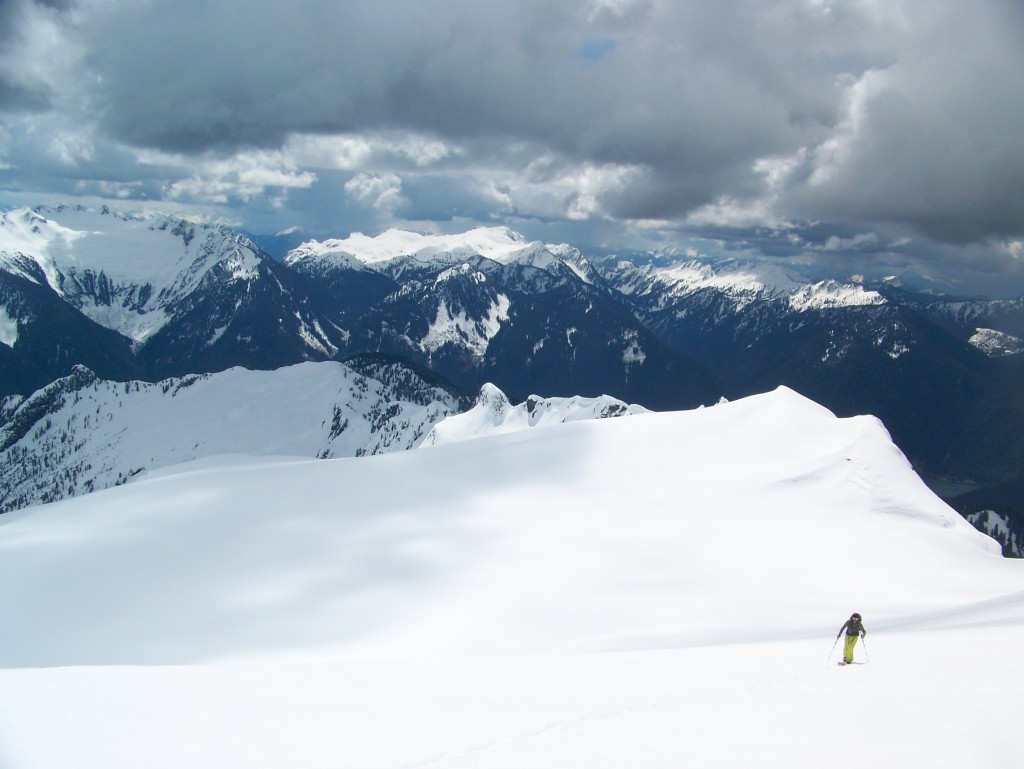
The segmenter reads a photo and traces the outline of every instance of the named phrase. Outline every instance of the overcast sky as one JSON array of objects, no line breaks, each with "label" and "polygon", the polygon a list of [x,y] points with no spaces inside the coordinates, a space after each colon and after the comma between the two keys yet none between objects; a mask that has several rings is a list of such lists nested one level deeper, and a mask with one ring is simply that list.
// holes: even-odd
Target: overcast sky
[{"label": "overcast sky", "polygon": [[764,256],[865,274],[910,272],[976,289],[1024,294],[1024,2],[1016,0],[509,0],[0,0],[0,206],[112,199],[118,207],[210,212],[258,235],[300,225],[312,238],[376,232],[394,226],[441,232],[503,223],[532,238],[571,243],[583,249],[692,248],[709,255]]}]

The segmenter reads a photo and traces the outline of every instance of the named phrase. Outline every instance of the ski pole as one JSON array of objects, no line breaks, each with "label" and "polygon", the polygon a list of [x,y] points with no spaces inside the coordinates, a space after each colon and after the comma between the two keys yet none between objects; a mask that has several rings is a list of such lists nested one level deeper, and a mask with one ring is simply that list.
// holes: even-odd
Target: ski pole
[{"label": "ski pole", "polygon": [[825,663],[829,662],[838,642],[839,638],[839,636],[837,636],[832,648],[831,649],[828,656]]},{"label": "ski pole", "polygon": [[869,658],[868,651],[866,645],[866,636],[862,636],[862,645],[864,650],[865,658],[865,663],[869,662]]}]

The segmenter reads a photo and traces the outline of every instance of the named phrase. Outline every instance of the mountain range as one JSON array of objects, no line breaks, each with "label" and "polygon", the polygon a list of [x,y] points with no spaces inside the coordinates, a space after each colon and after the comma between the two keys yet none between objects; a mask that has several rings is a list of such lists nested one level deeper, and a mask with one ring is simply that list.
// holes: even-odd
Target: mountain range
[{"label": "mountain range", "polygon": [[277,260],[228,226],[160,214],[129,216],[108,209],[61,207],[11,210],[0,217],[0,396],[8,396],[0,413],[14,416],[21,400],[86,366],[100,381],[150,383],[237,368],[270,371],[304,362],[343,361],[367,354],[390,356],[444,378],[453,392],[474,393],[490,382],[518,403],[539,392],[547,397],[606,396],[657,411],[689,408],[787,385],[843,416],[868,413],[879,416],[920,473],[986,484],[1013,482],[1024,462],[1024,301],[940,296],[908,291],[893,281],[812,279],[769,263],[703,260],[691,255],[639,254],[587,257],[571,246],[530,242],[506,228],[482,228],[456,235],[427,235],[397,231],[304,243]]}]

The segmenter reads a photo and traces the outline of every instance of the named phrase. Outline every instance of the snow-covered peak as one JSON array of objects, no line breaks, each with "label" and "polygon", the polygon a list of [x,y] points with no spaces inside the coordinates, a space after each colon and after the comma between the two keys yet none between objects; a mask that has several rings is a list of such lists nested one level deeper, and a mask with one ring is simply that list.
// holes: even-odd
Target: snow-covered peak
[{"label": "snow-covered peak", "polygon": [[532,428],[578,421],[648,413],[647,409],[638,405],[629,405],[610,396],[587,398],[578,396],[545,398],[531,396],[523,403],[513,406],[500,388],[488,383],[483,386],[474,407],[464,413],[450,416],[436,425],[420,446],[424,447],[440,445],[487,436],[510,433]]},{"label": "snow-covered peak", "polygon": [[0,214],[0,268],[35,280],[25,269],[26,261],[35,262],[43,271],[50,286],[58,282],[57,273],[50,257],[51,252],[70,251],[73,243],[85,234],[51,220],[31,208],[21,208]]},{"label": "snow-covered peak", "polygon": [[285,265],[294,266],[302,264],[309,266],[313,264],[334,266],[352,269],[365,269],[365,262],[346,250],[342,241],[336,240],[321,241],[311,240],[305,242],[288,252],[284,258]]},{"label": "snow-covered peak", "polygon": [[354,247],[353,253],[368,262],[386,261],[399,256],[412,255],[428,258],[438,254],[455,253],[467,256],[478,255],[501,262],[507,261],[511,255],[530,245],[522,236],[506,227],[480,227],[461,234],[434,234],[428,235],[393,229],[389,230],[374,238],[369,238],[361,234],[352,235],[347,241]]},{"label": "snow-covered peak", "polygon": [[833,280],[809,281],[792,273],[783,267],[767,262],[728,261],[715,263],[694,259],[690,259],[665,266],[653,265],[643,269],[643,280],[634,280],[622,287],[628,293],[641,293],[651,290],[651,283],[668,288],[670,296],[683,297],[705,290],[711,290],[729,297],[738,308],[757,300],[786,300],[794,311],[884,304],[886,300],[877,292],[868,289],[856,282],[844,283]]},{"label": "snow-covered peak", "polygon": [[521,235],[505,227],[478,227],[467,232],[456,234],[423,234],[404,230],[390,229],[376,236],[354,233],[347,238],[307,242],[291,253],[286,259],[290,264],[301,259],[320,258],[339,253],[350,255],[364,264],[373,265],[388,262],[401,257],[412,257],[421,261],[429,261],[440,256],[463,258],[478,255],[502,263],[509,263],[540,245],[529,242]]},{"label": "snow-covered peak", "polygon": [[798,312],[843,307],[873,306],[886,304],[886,300],[876,291],[867,289],[859,284],[846,284],[831,280],[827,280],[805,285],[789,294],[789,302],[791,307]]},{"label": "snow-covered peak", "polygon": [[756,265],[736,262],[714,265],[694,260],[688,260],[662,268],[653,268],[652,272],[667,283],[673,284],[680,293],[691,293],[708,288],[720,291],[734,297],[771,296],[786,294],[799,288],[800,282],[783,270],[775,266],[762,264]]},{"label": "snow-covered peak", "polygon": [[[88,270],[131,282],[151,282],[155,288],[173,285],[192,264],[201,248],[211,239],[232,237],[232,232],[220,226],[193,222],[177,216],[154,213],[129,217],[106,208],[57,207],[24,208],[9,212],[0,217],[0,252],[18,250],[35,257],[44,268],[62,270],[68,268],[80,271]],[[252,252],[251,245],[236,237],[240,251]]]},{"label": "snow-covered peak", "polygon": [[129,217],[106,208],[62,207],[13,210],[0,216],[0,268],[24,273],[24,259],[33,260],[45,276],[49,286],[93,320],[141,342],[167,323],[167,307],[195,290],[213,268],[220,268],[229,280],[248,280],[254,277],[262,258],[251,243],[222,226],[193,222],[179,217],[154,213]]}]

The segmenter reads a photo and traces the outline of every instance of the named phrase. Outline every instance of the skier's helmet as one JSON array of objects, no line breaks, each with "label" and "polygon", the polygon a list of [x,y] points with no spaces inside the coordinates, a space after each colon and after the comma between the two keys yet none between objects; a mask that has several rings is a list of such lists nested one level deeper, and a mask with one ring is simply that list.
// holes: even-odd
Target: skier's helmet
[{"label": "skier's helmet", "polygon": [[858,622],[862,621],[861,620],[861,615],[858,613],[853,613],[851,616],[851,620]]}]

